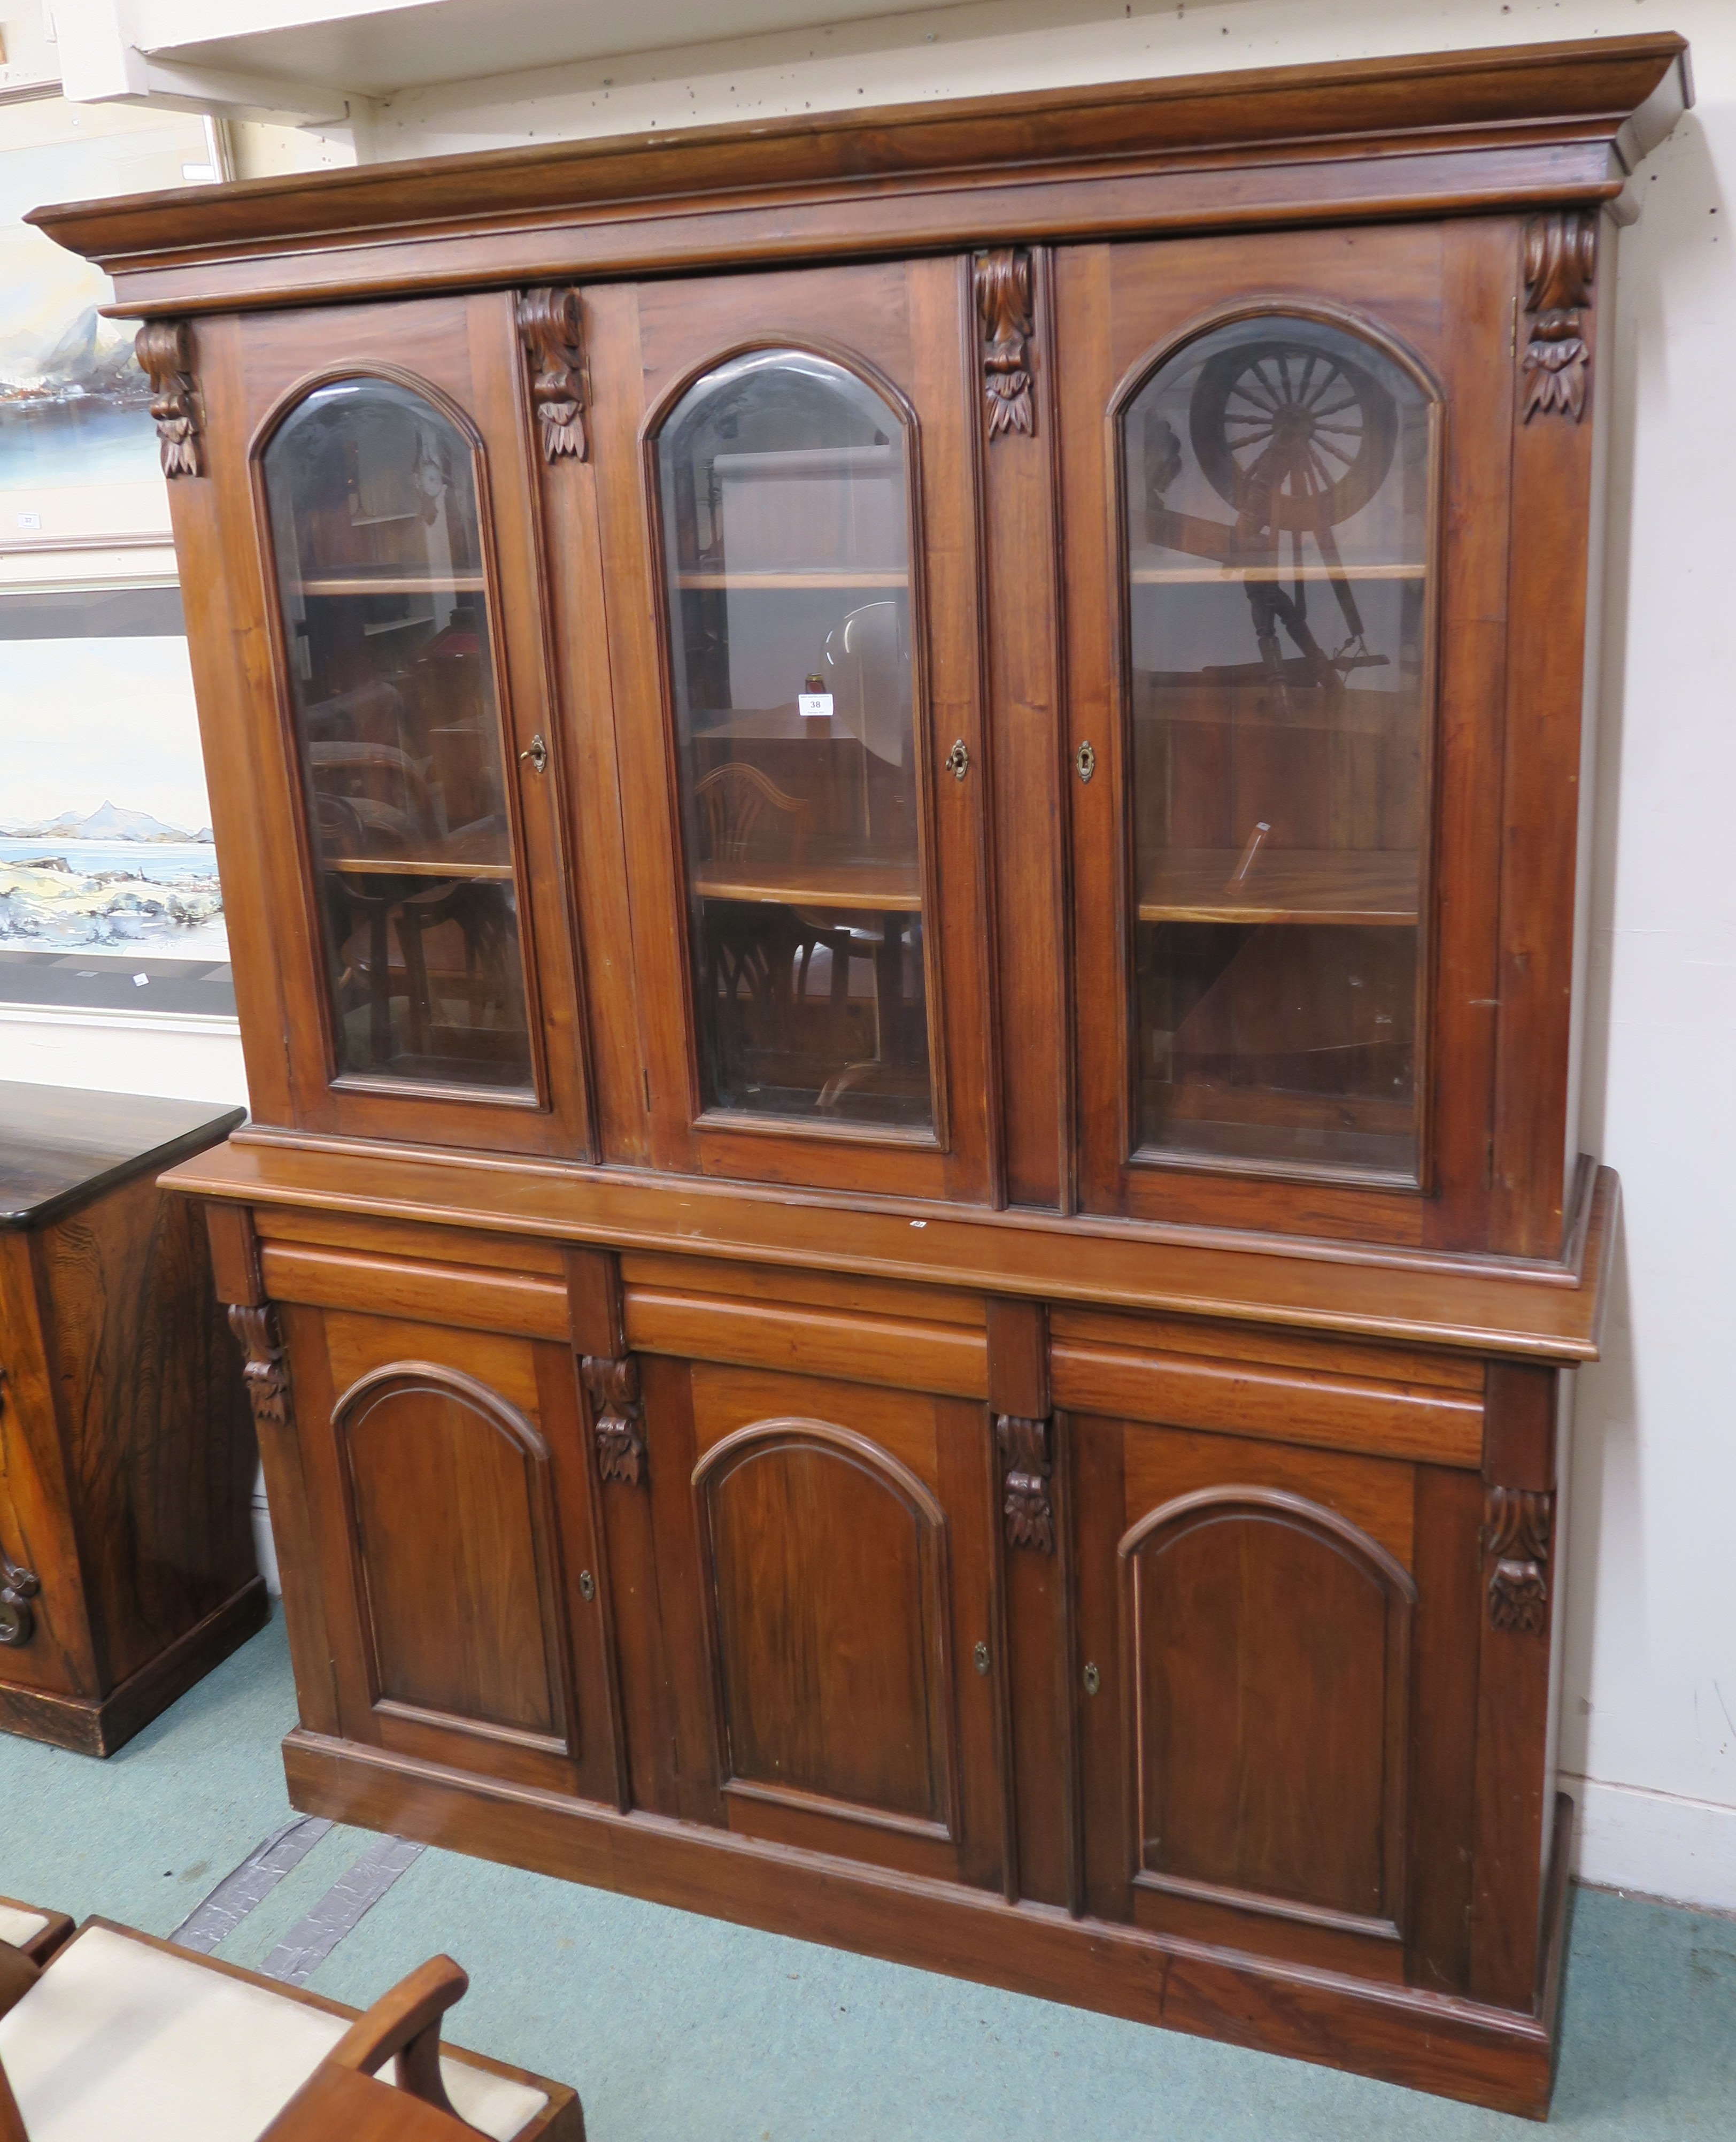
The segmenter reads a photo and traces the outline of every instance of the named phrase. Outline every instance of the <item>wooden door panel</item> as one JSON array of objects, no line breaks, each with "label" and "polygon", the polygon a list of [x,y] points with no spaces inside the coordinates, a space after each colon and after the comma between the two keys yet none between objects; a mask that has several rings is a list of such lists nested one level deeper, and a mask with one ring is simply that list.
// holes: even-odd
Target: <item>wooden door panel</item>
[{"label": "wooden door panel", "polygon": [[1398,1980],[1403,1975],[1412,1699],[1415,1468],[1235,1438],[1084,1418],[1074,1424],[1080,1497],[1080,1641],[1102,1693],[1084,1707],[1087,1885],[1095,1909],[1177,1934]]},{"label": "wooden door panel", "polygon": [[613,1757],[600,1631],[578,1580],[580,1564],[595,1558],[571,1356],[566,1347],[348,1312],[298,1310],[290,1320],[300,1444],[323,1580],[342,1730],[345,1736],[429,1760],[490,1771],[548,1789],[612,1798]]},{"label": "wooden door panel", "polygon": [[695,1478],[716,1617],[716,1651],[729,1784],[777,1795],[796,1792],[935,1836],[949,1835],[949,1676],[944,1514],[922,1484],[865,1438],[820,1422],[787,1420],[741,1429],[708,1452]]},{"label": "wooden door panel", "polygon": [[526,1418],[472,1379],[422,1365],[376,1371],[339,1399],[336,1419],[346,1457],[367,1606],[377,1701],[437,1718],[523,1732],[552,1747],[563,1746],[558,1631],[551,1595],[547,1449]]},{"label": "wooden door panel", "polygon": [[988,1462],[973,1471],[974,1444],[989,1433],[980,1407],[923,1394],[695,1363],[689,1371],[696,1454],[692,1494],[715,1716],[718,1773],[732,1828],[948,1878],[996,1879],[999,1853],[992,1684],[972,1666],[974,1647],[989,1636],[991,1572]]}]

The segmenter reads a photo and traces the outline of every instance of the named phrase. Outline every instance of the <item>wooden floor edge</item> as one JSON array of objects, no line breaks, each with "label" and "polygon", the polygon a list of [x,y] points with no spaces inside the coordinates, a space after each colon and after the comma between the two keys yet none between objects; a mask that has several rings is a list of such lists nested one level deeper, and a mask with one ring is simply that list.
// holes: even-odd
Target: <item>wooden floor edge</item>
[{"label": "wooden floor edge", "polygon": [[298,1809],[746,1925],[1084,2008],[1351,2071],[1521,2116],[1546,2118],[1554,2066],[1554,2014],[1523,2014],[1425,1990],[1364,1982],[1096,1920],[1076,1920],[1053,1907],[1009,1903],[1002,1896],[786,1848],[645,1814],[627,1814],[425,1764],[295,1729],[283,1743],[291,1802]]}]

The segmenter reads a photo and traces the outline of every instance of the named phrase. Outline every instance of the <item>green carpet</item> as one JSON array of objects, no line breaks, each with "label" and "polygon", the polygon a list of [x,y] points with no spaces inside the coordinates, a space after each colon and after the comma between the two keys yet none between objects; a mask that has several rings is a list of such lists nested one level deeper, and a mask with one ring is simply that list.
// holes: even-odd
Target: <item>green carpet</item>
[{"label": "green carpet", "polygon": [[[591,2142],[1456,2142],[1536,2132],[1526,2123],[1376,2084],[754,1932],[431,1849],[406,1873],[309,1982],[315,1989],[362,2004],[434,1951],[451,1952],[470,1971],[473,1989],[452,2017],[452,2038],[575,2083],[584,2098]],[[289,1812],[278,1748],[294,1706],[280,1618],[117,1755],[101,1764],[0,1736],[0,1893],[165,1933]],[[1566,1981],[1564,2042],[1551,2125],[1571,2135],[1636,2142],[1736,2136],[1736,1922],[1582,1890],[1576,1893]],[[331,1830],[217,1953],[255,1966],[364,1848],[363,1833]]]}]

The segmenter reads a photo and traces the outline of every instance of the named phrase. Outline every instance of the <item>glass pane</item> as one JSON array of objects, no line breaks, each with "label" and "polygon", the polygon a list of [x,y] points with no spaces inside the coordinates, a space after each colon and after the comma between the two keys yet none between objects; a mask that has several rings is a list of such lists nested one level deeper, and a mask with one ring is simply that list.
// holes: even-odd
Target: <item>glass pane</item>
[{"label": "glass pane", "polygon": [[318,388],[288,418],[267,448],[264,466],[340,1073],[517,1089],[532,1085],[522,958],[471,447],[449,420],[405,387],[357,378]]},{"label": "glass pane", "polygon": [[902,420],[876,392],[838,364],[795,349],[742,355],[689,389],[665,425],[658,445],[678,740],[703,1077],[708,1107],[922,1128],[932,1125],[913,708],[906,447]]},{"label": "glass pane", "polygon": [[1206,1157],[1415,1175],[1425,762],[1428,727],[1433,437],[1428,397],[1397,363],[1344,328],[1300,318],[1267,316],[1215,329],[1189,345],[1152,377],[1123,418],[1133,747],[1138,1125],[1144,1147]]}]

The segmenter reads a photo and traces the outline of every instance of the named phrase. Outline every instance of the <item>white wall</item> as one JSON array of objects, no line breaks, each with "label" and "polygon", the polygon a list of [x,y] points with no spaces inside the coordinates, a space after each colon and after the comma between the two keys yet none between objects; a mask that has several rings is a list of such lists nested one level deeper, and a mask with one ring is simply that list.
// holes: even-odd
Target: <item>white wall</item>
[{"label": "white wall", "polygon": [[356,131],[362,153],[393,158],[548,138],[1113,78],[1674,28],[1692,38],[1699,105],[1645,169],[1642,220],[1624,236],[1613,365],[1605,355],[1600,390],[1614,397],[1603,726],[1584,1107],[1585,1144],[1622,1171],[1626,1207],[1604,1362],[1582,1373],[1568,1543],[1563,1766],[1582,1779],[1581,1872],[1595,1881],[1736,1908],[1736,1553],[1727,1537],[1736,1505],[1736,1422],[1719,1304],[1728,1284],[1719,1212],[1736,1207],[1736,699],[1728,644],[1736,638],[1736,401],[1728,385],[1736,353],[1736,0],[1217,0],[1217,5],[1112,6],[1097,0],[992,0],[987,4],[587,63],[515,80],[471,81],[378,98]]}]

